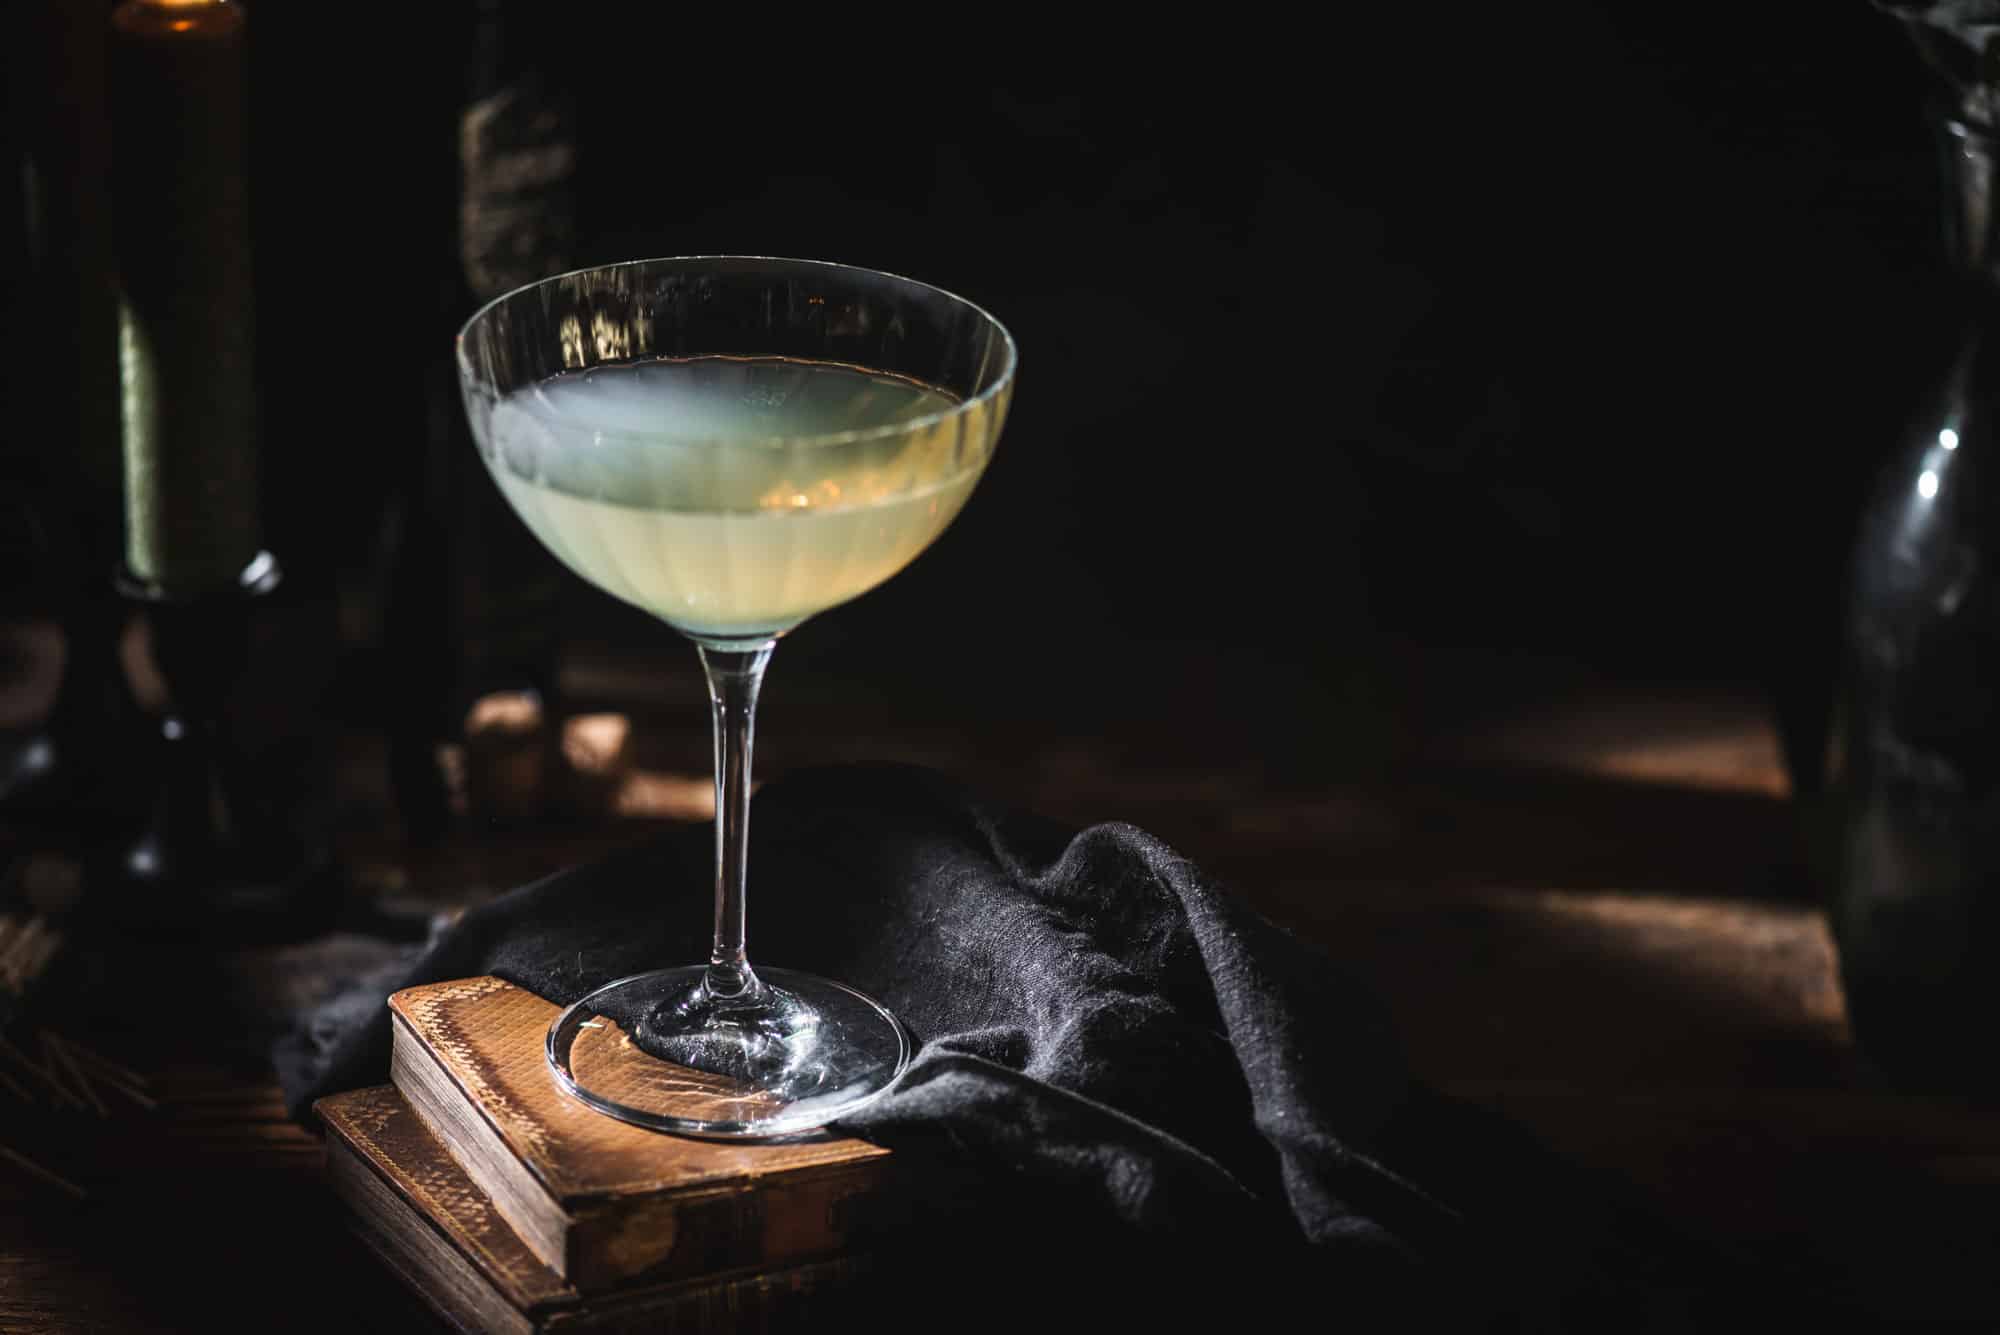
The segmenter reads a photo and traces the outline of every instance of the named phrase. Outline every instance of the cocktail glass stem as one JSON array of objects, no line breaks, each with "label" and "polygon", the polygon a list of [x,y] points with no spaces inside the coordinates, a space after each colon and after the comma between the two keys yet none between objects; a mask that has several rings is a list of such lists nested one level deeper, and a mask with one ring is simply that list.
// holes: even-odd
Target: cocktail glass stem
[{"label": "cocktail glass stem", "polygon": [[770,991],[751,968],[746,951],[746,890],[751,767],[756,707],[764,673],[775,646],[775,640],[744,647],[698,646],[707,682],[713,719],[716,860],[714,942],[704,986],[714,1000],[749,1008],[770,1002]]}]

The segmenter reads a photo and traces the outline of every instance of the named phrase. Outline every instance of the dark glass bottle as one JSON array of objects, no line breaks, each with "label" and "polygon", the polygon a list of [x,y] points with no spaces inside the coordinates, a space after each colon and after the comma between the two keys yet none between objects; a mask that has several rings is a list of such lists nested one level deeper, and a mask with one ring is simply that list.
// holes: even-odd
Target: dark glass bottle
[{"label": "dark glass bottle", "polygon": [[571,267],[574,247],[575,112],[563,62],[559,19],[522,0],[474,0],[453,13],[465,23],[443,25],[443,41],[464,53],[465,83],[451,119],[451,180],[456,182],[447,253],[438,254],[439,308],[423,385],[427,403],[425,449],[410,456],[399,502],[402,512],[385,609],[385,634],[398,674],[390,708],[390,775],[406,830],[419,843],[440,834],[451,820],[436,746],[458,739],[469,703],[488,691],[530,691],[552,708],[560,621],[560,569],[514,517],[479,463],[460,401],[451,337],[481,304],[518,286]]},{"label": "dark glass bottle", "polygon": [[1832,914],[1853,1031],[1863,1050],[1901,1082],[1938,1087],[2000,1086],[2000,1068],[1982,1044],[2000,1013],[2000,244],[2000,218],[1993,213],[2000,167],[2000,131],[1962,117],[1941,125],[1947,183],[1947,238],[1965,279],[1962,334],[1948,371],[1927,397],[1865,506],[1853,561],[1845,623],[1844,670],[1829,755],[1834,842]]}]

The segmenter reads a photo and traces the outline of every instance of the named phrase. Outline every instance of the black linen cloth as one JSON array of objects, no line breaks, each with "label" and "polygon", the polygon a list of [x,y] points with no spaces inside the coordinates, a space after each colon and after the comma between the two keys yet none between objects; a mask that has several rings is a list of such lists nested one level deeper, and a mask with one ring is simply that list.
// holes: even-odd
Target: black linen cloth
[{"label": "black linen cloth", "polygon": [[[1064,1309],[1193,1314],[1205,1301],[1233,1311],[1309,1290],[1345,1316],[1542,1329],[1692,1329],[1712,1287],[1689,1270],[1686,1249],[1585,1192],[1507,1131],[1410,1086],[1380,1008],[1346,984],[1322,955],[1257,916],[1156,838],[1124,824],[1074,831],[983,803],[942,776],[898,767],[795,773],[760,790],[752,809],[751,960],[830,975],[880,998],[906,1022],[921,1046],[895,1091],[841,1125],[924,1165],[938,1188],[907,1271],[994,1314],[1005,1300],[1035,1310],[1051,1284],[1066,1286]],[[280,1046],[279,1065],[295,1116],[322,1094],[386,1080],[391,1033],[383,999],[393,988],[490,972],[564,1005],[609,979],[708,956],[713,843],[707,828],[686,827],[603,863],[563,872],[471,912],[399,976],[335,997]]]}]

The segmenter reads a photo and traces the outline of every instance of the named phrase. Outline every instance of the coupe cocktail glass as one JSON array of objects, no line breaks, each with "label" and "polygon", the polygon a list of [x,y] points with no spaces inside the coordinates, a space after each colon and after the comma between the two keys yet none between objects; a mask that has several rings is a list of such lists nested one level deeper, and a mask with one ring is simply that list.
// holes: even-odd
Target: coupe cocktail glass
[{"label": "coupe cocktail glass", "polygon": [[[840,983],[784,969],[753,969],[745,949],[745,881],[753,720],[761,678],[778,638],[807,618],[868,591],[907,565],[955,518],[990,460],[1012,395],[1016,356],[1008,331],[976,305],[921,282],[837,264],[747,256],[645,260],[552,277],[496,299],[468,321],[456,345],[463,396],[480,453],[516,513],[562,562],[598,587],[663,619],[697,644],[713,709],[717,847],[713,951],[707,963],[661,969],[608,983],[569,1008],[548,1032],[547,1062],[574,1096],[615,1118],[687,1134],[732,1138],[799,1133],[850,1113],[886,1090],[909,1061],[908,1035],[882,1005]],[[667,1060],[635,1075],[632,1064],[585,1061],[608,1022]]]}]

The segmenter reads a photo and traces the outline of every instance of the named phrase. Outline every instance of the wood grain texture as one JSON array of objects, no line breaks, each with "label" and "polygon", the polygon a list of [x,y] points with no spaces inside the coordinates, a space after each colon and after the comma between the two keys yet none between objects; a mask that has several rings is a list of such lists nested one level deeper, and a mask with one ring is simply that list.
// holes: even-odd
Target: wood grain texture
[{"label": "wood grain texture", "polygon": [[[496,978],[476,978],[410,988],[389,999],[397,1025],[395,1078],[414,1107],[469,1177],[489,1194],[501,1215],[544,1263],[588,1294],[642,1277],[701,1274],[740,1265],[766,1265],[841,1252],[849,1245],[853,1198],[888,1188],[889,1153],[862,1140],[825,1135],[777,1143],[710,1143],[648,1131],[602,1115],[565,1095],[545,1066],[542,1040],[559,1007]],[[633,1080],[684,1079],[693,1091],[709,1080],[606,1041],[594,1059],[630,1062]]]}]

